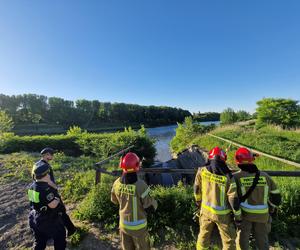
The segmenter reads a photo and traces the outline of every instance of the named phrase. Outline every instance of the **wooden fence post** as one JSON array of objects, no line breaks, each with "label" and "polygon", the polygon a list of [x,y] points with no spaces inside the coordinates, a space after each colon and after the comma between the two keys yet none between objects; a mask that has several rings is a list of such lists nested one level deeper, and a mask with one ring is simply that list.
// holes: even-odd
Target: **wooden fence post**
[{"label": "wooden fence post", "polygon": [[95,184],[96,186],[99,182],[100,184],[101,178],[101,173],[97,168],[96,171],[95,180]]}]

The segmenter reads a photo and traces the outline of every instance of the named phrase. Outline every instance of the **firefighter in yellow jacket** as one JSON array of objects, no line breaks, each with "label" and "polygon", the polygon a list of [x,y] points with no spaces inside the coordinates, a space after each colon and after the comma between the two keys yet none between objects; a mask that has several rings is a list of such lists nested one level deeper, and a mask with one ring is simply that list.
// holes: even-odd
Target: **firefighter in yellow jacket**
[{"label": "firefighter in yellow jacket", "polygon": [[115,204],[119,205],[119,213],[120,219],[119,224],[122,250],[150,250],[150,246],[149,237],[147,229],[147,219],[146,217],[147,213],[156,210],[157,206],[156,200],[149,195],[150,189],[146,183],[142,180],[138,179],[137,174],[140,167],[140,160],[136,154],[130,152],[120,159],[120,166],[123,170],[123,175],[114,182],[111,193],[111,201]]},{"label": "firefighter in yellow jacket", "polygon": [[215,225],[217,225],[222,241],[223,249],[230,250],[236,249],[235,241],[236,239],[236,231],[234,223],[240,224],[241,216],[241,211],[239,208],[239,202],[236,190],[236,185],[231,172],[226,163],[227,157],[225,152],[218,147],[215,147],[210,151],[208,156],[209,160],[206,166],[199,168],[195,179],[194,188],[194,194],[197,206],[200,208],[200,231],[197,242],[197,250],[204,249],[209,249],[211,234]]},{"label": "firefighter in yellow jacket", "polygon": [[237,240],[238,249],[247,250],[249,249],[249,238],[252,231],[254,232],[256,246],[260,250],[265,250],[269,249],[268,234],[271,229],[271,220],[270,213],[281,203],[281,197],[280,193],[271,177],[264,172],[258,170],[257,166],[253,162],[255,159],[256,155],[246,148],[241,147],[235,152],[235,160],[238,166],[241,170],[234,175],[237,181],[241,205],[240,205],[242,212],[242,221]]}]

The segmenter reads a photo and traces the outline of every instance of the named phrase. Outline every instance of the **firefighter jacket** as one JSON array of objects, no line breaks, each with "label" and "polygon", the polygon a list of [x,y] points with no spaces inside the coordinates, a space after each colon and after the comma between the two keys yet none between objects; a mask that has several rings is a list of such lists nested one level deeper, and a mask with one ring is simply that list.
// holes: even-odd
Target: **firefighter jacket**
[{"label": "firefighter jacket", "polygon": [[241,211],[239,207],[238,195],[236,191],[236,184],[234,179],[231,174],[225,175],[217,174],[210,172],[208,167],[200,167],[197,172],[194,185],[194,196],[197,203],[201,203],[201,209],[200,214],[204,214],[213,220],[220,221],[228,221],[228,217],[232,216],[233,212],[235,220],[241,220]]},{"label": "firefighter jacket", "polygon": [[115,204],[119,205],[119,214],[120,218],[119,225],[120,229],[126,233],[133,236],[141,234],[147,230],[147,221],[145,209],[149,208],[153,206],[155,210],[157,208],[157,204],[156,200],[149,195],[150,189],[146,183],[143,180],[137,179],[135,183],[129,184],[122,183],[121,177],[114,182],[111,192],[111,201]]},{"label": "firefighter jacket", "polygon": [[[266,223],[269,218],[269,206],[275,207],[279,205],[281,198],[279,189],[277,189],[276,185],[270,176],[266,173],[261,171],[260,174],[257,185],[250,195],[245,201],[240,204],[242,212],[242,217],[248,221],[255,222]],[[237,181],[238,187],[241,191],[241,195],[244,195],[251,186],[255,177],[255,173],[251,173],[242,170],[234,174]]]}]

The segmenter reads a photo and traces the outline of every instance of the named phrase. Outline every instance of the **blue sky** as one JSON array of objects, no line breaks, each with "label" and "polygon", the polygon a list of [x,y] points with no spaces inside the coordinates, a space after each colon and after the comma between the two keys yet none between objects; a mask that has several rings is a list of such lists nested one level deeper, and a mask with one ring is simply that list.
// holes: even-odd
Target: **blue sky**
[{"label": "blue sky", "polygon": [[300,99],[300,1],[232,1],[222,1],[132,0],[120,1],[113,0],[101,1],[22,1],[0,1],[0,93],[9,94],[35,93],[50,96],[57,96],[72,100],[84,98],[104,101],[174,106],[192,111],[221,111],[227,107],[254,111],[256,101],[264,97],[280,97]]}]

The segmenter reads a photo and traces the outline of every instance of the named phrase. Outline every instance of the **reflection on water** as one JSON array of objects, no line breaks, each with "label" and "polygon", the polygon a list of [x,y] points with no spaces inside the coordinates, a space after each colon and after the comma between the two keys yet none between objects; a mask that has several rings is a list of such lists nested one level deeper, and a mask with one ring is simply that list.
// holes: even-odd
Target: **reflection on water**
[{"label": "reflection on water", "polygon": [[[172,125],[170,126],[166,126],[153,128],[149,128],[148,127],[147,132],[149,136],[156,139],[155,147],[156,147],[157,154],[155,160],[163,162],[171,159],[172,158],[169,144],[172,139],[175,135],[176,133],[175,131],[177,127],[177,125]],[[201,124],[206,125],[215,124],[219,124],[219,122],[201,122]]]}]

